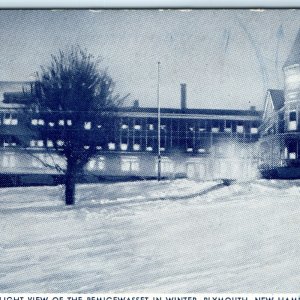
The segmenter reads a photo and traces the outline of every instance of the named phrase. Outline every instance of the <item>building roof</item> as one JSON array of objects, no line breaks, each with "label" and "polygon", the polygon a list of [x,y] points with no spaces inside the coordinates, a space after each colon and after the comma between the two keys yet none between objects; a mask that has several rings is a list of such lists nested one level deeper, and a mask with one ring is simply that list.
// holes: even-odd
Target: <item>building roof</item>
[{"label": "building roof", "polygon": [[283,67],[285,68],[286,67],[296,64],[300,64],[300,28],[297,34],[296,38],[291,49],[288,57]]},{"label": "building roof", "polygon": [[1,103],[4,99],[4,94],[7,93],[15,93],[13,92],[19,93],[24,91],[25,90],[29,90],[30,88],[30,83],[28,82],[10,81],[0,81],[0,101]]},{"label": "building roof", "polygon": [[[240,110],[218,109],[187,109],[183,110],[174,108],[161,108],[161,113],[164,114],[185,114],[206,115],[220,115],[224,116],[228,115],[235,116],[261,116],[261,112],[256,110]],[[157,113],[158,109],[157,108],[149,107],[125,107],[120,109],[120,111],[125,112],[134,112],[153,113]]]},{"label": "building roof", "polygon": [[271,89],[269,90],[271,98],[274,108],[275,111],[277,111],[281,109],[284,105],[284,91],[282,90],[275,89]]},{"label": "building roof", "polygon": [[[189,116],[195,118],[203,116],[217,117],[226,118],[227,116],[233,118],[239,117],[248,118],[260,118],[263,113],[254,109],[243,110],[229,109],[193,109],[165,108],[161,108],[161,112],[162,116],[167,116],[172,117],[172,115],[180,115],[185,118]],[[0,109],[14,109],[23,108],[32,102],[30,95],[26,92],[30,87],[28,82],[0,82],[0,94],[2,91],[2,101],[0,101]],[[157,114],[158,110],[157,107],[146,107],[133,106],[129,107],[123,107],[119,109],[119,112],[132,115],[133,114],[141,114],[144,116]]]}]

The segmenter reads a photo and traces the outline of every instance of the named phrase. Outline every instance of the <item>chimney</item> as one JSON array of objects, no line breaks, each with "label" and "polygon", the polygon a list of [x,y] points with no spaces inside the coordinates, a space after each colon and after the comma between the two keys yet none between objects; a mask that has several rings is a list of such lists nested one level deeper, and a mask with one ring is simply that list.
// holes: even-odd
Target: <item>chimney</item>
[{"label": "chimney", "polygon": [[256,106],[250,106],[250,111],[256,111]]},{"label": "chimney", "polygon": [[183,83],[181,85],[181,110],[185,110],[187,108],[186,97],[187,96],[186,93],[186,85],[187,84]]},{"label": "chimney", "polygon": [[133,104],[133,108],[139,108],[139,100],[134,100]]}]

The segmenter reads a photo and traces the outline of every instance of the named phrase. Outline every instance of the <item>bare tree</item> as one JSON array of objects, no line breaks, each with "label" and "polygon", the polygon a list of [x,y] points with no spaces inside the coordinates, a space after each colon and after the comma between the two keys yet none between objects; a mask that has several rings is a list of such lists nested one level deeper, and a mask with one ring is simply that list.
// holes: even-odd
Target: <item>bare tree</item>
[{"label": "bare tree", "polygon": [[111,135],[112,123],[115,117],[115,113],[124,98],[114,94],[114,83],[112,79],[105,70],[100,70],[100,61],[78,46],[74,46],[67,51],[59,51],[58,55],[52,55],[50,64],[47,66],[42,66],[40,72],[36,73],[37,78],[35,83],[34,94],[35,101],[34,106],[36,112],[45,123],[45,126],[40,126],[39,133],[45,142],[46,146],[51,148],[56,153],[64,157],[66,162],[65,179],[65,201],[66,205],[73,205],[75,202],[75,186],[77,175],[82,172],[89,159],[105,146],[107,137]]}]

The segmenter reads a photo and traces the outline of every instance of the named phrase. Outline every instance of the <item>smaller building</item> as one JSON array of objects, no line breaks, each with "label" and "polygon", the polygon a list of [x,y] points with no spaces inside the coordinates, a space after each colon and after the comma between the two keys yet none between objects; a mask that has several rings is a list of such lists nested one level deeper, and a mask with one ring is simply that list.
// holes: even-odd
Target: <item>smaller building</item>
[{"label": "smaller building", "polygon": [[300,124],[299,120],[300,112],[300,29],[289,55],[283,67],[284,77],[284,90],[268,90],[265,102],[262,124],[260,128],[260,168],[262,173],[265,177],[284,178],[300,178]]}]

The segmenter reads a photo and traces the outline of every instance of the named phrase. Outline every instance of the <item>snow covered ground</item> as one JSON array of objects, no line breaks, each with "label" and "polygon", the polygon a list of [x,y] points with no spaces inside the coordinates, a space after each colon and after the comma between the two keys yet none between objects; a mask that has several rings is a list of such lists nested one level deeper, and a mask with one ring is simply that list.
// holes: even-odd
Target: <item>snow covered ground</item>
[{"label": "snow covered ground", "polygon": [[157,183],[153,181],[110,184],[80,185],[77,192],[77,205],[73,208],[66,208],[63,204],[63,187],[37,187],[0,189],[1,216],[0,221],[1,238],[0,245],[0,292],[208,292],[299,292],[300,271],[300,181],[271,181],[259,180],[249,183],[237,183],[227,187],[217,182],[202,183],[184,179]]}]

